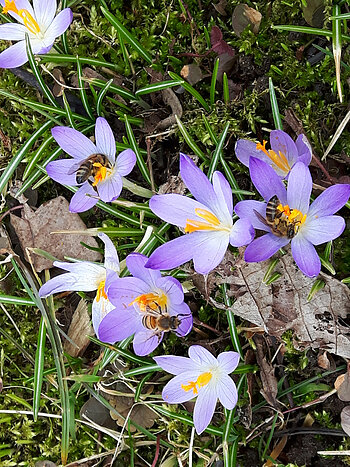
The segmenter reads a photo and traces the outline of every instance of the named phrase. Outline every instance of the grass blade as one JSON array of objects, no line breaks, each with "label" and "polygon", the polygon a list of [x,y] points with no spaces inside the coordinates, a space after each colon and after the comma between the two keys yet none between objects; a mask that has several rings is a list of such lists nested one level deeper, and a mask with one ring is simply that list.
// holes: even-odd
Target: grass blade
[{"label": "grass blade", "polygon": [[180,131],[184,139],[187,144],[196,155],[203,161],[209,163],[209,160],[201,150],[190,136],[180,120],[176,114],[175,118]]},{"label": "grass blade", "polygon": [[[41,61],[45,62],[54,63],[76,63],[76,56],[71,55],[57,54],[46,54],[44,55],[38,55]],[[115,64],[110,63],[103,60],[95,59],[87,57],[83,57],[79,56],[80,63],[86,64],[98,67],[104,67],[112,69],[115,71],[118,71],[119,67]]]},{"label": "grass blade", "polygon": [[98,95],[98,97],[96,107],[96,111],[98,116],[102,116],[101,109],[103,100],[109,88],[112,84],[113,83],[113,79],[110,79],[101,90]]},{"label": "grass blade", "polygon": [[134,135],[130,124],[128,118],[126,114],[124,114],[125,123],[127,135],[131,148],[132,148],[136,155],[137,160],[137,164],[144,179],[151,185],[151,181],[149,171],[147,166],[141,154]]},{"label": "grass blade", "polygon": [[269,84],[270,100],[272,111],[275,127],[275,128],[279,130],[283,130],[283,127],[281,118],[278,106],[278,104],[272,79],[270,76],[269,80]]},{"label": "grass blade", "polygon": [[85,110],[92,121],[94,118],[93,112],[89,104],[87,95],[84,86],[81,62],[80,61],[79,56],[76,56],[77,70],[77,76],[80,95],[81,100]]},{"label": "grass blade", "polygon": [[[341,82],[341,72],[340,67],[342,48],[341,24],[341,20],[337,19],[332,19],[332,42],[333,54],[335,63],[336,75],[336,81],[338,94],[341,104],[343,101]],[[333,16],[337,16],[340,12],[340,7],[336,3],[333,7]]]},{"label": "grass blade", "polygon": [[[192,87],[189,83],[184,80],[182,80],[182,87],[187,91],[202,105],[204,109],[208,112],[210,111],[210,107],[206,102],[205,100],[197,90]],[[168,73],[171,78],[175,81],[181,81],[181,77],[179,76],[175,73],[169,71]]]},{"label": "grass blade", "polygon": [[51,136],[47,138],[46,138],[37,151],[26,167],[22,177],[22,181],[25,181],[32,171],[37,162],[39,161],[42,154],[53,141],[55,139]]},{"label": "grass blade", "polygon": [[338,127],[325,153],[322,157],[322,161],[325,159],[341,135],[341,134],[348,123],[350,119],[350,109]]},{"label": "grass blade", "polygon": [[14,296],[0,294],[0,303],[7,304],[22,306],[36,306],[35,302],[30,298],[26,298]]},{"label": "grass blade", "polygon": [[[134,94],[133,94],[129,91],[121,87],[114,84],[111,84],[109,87],[110,91],[126,99],[133,101],[137,101],[137,99]],[[83,78],[82,77],[83,81],[89,82],[92,85],[97,87],[104,88],[106,84],[106,81],[99,79],[93,78],[91,79],[87,78]]]},{"label": "grass blade", "polygon": [[219,65],[219,61],[220,61],[219,57],[215,60],[212,77],[211,81],[210,92],[210,104],[212,108],[215,102],[215,98],[216,86],[217,76]]},{"label": "grass blade", "polygon": [[65,110],[66,110],[66,115],[70,126],[74,129],[76,129],[76,125],[73,118],[73,114],[67,99],[65,93],[64,89],[62,92],[62,96]]},{"label": "grass blade", "polygon": [[44,359],[45,352],[46,334],[46,328],[45,323],[43,317],[41,317],[38,338],[36,353],[35,358],[34,381],[33,409],[34,421],[37,421],[40,405],[41,391],[43,379]]},{"label": "grass blade", "polygon": [[[310,34],[322,36],[327,37],[332,37],[332,31],[324,29],[309,27],[304,26],[286,25],[272,25],[271,28],[283,31],[288,31],[300,33]],[[349,41],[350,40],[350,36],[348,36],[343,34],[341,35],[342,39]]]},{"label": "grass blade", "polygon": [[177,86],[181,86],[183,84],[183,80],[182,79],[178,81],[174,80],[171,80],[161,81],[154,83],[150,84],[136,91],[135,94],[136,97],[147,94],[155,92],[159,92],[159,91]]},{"label": "grass blade", "polygon": [[228,78],[226,72],[224,72],[223,75],[223,93],[224,103],[227,105],[230,101],[229,95]]},{"label": "grass blade", "polygon": [[223,131],[220,137],[210,163],[207,176],[210,181],[211,179],[213,174],[217,167],[218,163],[221,158],[223,158],[222,153],[223,146],[226,138],[230,123],[228,122],[227,122]]}]

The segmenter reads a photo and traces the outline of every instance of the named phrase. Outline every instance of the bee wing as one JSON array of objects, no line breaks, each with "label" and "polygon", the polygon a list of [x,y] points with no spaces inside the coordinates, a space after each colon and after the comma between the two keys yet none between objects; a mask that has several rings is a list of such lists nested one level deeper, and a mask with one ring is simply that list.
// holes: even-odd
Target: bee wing
[{"label": "bee wing", "polygon": [[271,227],[268,223],[266,219],[257,211],[254,208],[254,212],[257,218],[265,225],[270,228],[271,228]]},{"label": "bee wing", "polygon": [[71,175],[75,173],[85,161],[80,161],[72,165],[68,172],[68,175]]}]

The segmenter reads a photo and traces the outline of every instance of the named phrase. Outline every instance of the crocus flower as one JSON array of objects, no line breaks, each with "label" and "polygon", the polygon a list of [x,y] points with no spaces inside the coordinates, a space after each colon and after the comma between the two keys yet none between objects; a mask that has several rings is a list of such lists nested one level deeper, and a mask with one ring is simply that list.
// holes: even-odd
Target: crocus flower
[{"label": "crocus flower", "polygon": [[98,328],[100,323],[104,316],[110,312],[114,307],[109,301],[107,295],[106,281],[112,282],[114,278],[118,277],[119,271],[119,261],[116,249],[109,237],[103,233],[99,233],[99,238],[105,243],[105,259],[103,265],[85,261],[74,263],[55,261],[54,266],[69,272],[62,274],[51,279],[40,288],[39,293],[39,297],[46,297],[55,293],[66,291],[83,291],[88,292],[98,290],[92,305],[92,322],[96,334],[98,337]]},{"label": "crocus flower", "polygon": [[172,277],[162,277],[160,271],[146,268],[147,257],[137,253],[132,253],[126,259],[126,264],[133,277],[118,278],[107,284],[108,290],[108,297],[115,307],[102,321],[99,327],[99,337],[101,341],[111,343],[122,340],[134,334],[133,347],[136,355],[148,355],[160,344],[164,334],[162,327],[157,326],[158,320],[164,314],[174,319],[168,320],[173,326],[173,331],[180,336],[184,336],[189,333],[192,327],[192,317],[189,307],[184,301],[184,294],[180,282]]},{"label": "crocus flower", "polygon": [[157,364],[164,370],[176,376],[167,383],[163,390],[162,395],[165,402],[172,403],[183,403],[197,397],[194,409],[193,421],[198,434],[202,433],[208,426],[213,416],[218,399],[226,409],[231,410],[235,407],[238,399],[237,390],[233,381],[229,376],[235,369],[239,362],[239,353],[231,351],[220,353],[216,359],[211,353],[201,346],[194,345],[189,348],[189,358],[174,355],[153,357]]},{"label": "crocus flower", "polygon": [[56,38],[63,34],[72,22],[73,16],[71,9],[67,8],[63,10],[56,16],[57,4],[56,0],[34,0],[32,7],[28,0],[0,0],[0,2],[3,8],[2,13],[8,13],[19,22],[0,25],[0,39],[15,41],[20,41],[5,50],[0,55],[0,68],[13,68],[21,66],[28,61],[25,39],[25,35],[28,34],[31,47],[34,54],[46,54],[51,49]]},{"label": "crocus flower", "polygon": [[[255,186],[266,202],[251,200],[240,201],[235,207],[235,212],[242,218],[248,218],[254,227],[267,233],[251,242],[245,250],[245,261],[250,262],[259,262],[267,259],[291,241],[291,249],[294,260],[300,269],[306,276],[313,277],[319,274],[321,266],[320,260],[314,245],[319,245],[334,239],[341,235],[345,227],[345,223],[342,217],[333,215],[347,203],[350,193],[350,184],[340,184],[329,187],[309,206],[310,196],[312,189],[312,180],[310,172],[307,166],[301,162],[295,164],[289,175],[287,190],[275,171],[265,162],[255,158],[250,158],[250,176]],[[277,230],[265,224],[267,202],[275,195],[280,202],[276,212],[277,216],[275,227],[280,221],[291,228],[291,235],[279,236]]]},{"label": "crocus flower", "polygon": [[299,135],[295,143],[288,134],[281,130],[273,130],[270,134],[270,143],[271,149],[266,149],[267,140],[257,144],[249,140],[243,139],[238,140],[235,148],[236,156],[245,166],[249,167],[250,156],[262,160],[271,166],[280,177],[286,178],[295,164],[302,161],[305,165],[309,165],[312,157],[312,152],[311,147],[305,135]]},{"label": "crocus flower", "polygon": [[180,172],[183,180],[195,199],[175,194],[156,195],[150,199],[150,207],[155,214],[165,221],[183,228],[186,234],[158,247],[149,258],[146,267],[157,269],[171,269],[193,259],[195,269],[198,273],[206,274],[216,267],[222,260],[229,244],[237,247],[248,244],[254,238],[254,230],[247,219],[241,219],[234,223],[232,218],[233,208],[232,190],[226,178],[217,170],[213,175],[213,183],[211,184],[207,177],[193,162],[188,156],[181,154],[180,159]]},{"label": "crocus flower", "polygon": [[95,131],[95,144],[88,138],[77,130],[67,127],[56,126],[52,130],[52,135],[61,148],[73,158],[54,161],[45,166],[49,177],[62,184],[74,186],[81,185],[79,189],[72,197],[69,208],[71,212],[83,212],[94,206],[100,198],[102,201],[109,202],[118,198],[122,189],[122,177],[129,174],[132,170],[136,162],[136,154],[130,149],[126,149],[116,157],[116,145],[113,133],[107,121],[101,117],[96,120]]}]

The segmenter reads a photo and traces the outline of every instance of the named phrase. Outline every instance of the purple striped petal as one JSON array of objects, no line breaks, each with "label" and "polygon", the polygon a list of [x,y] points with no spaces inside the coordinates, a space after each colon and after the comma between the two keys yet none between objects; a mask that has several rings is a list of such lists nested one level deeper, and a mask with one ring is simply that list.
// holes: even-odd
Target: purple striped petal
[{"label": "purple striped petal", "polygon": [[302,162],[306,165],[309,165],[311,161],[312,157],[312,149],[310,144],[307,138],[304,134],[300,134],[297,139],[295,143],[298,151],[298,161]]},{"label": "purple striped petal", "polygon": [[253,183],[259,192],[266,201],[269,201],[276,194],[283,204],[286,204],[287,199],[286,192],[285,188],[281,179],[272,168],[266,163],[251,156],[249,166],[251,179]]},{"label": "purple striped petal", "polygon": [[188,391],[183,390],[181,385],[188,385],[190,381],[196,381],[201,372],[194,367],[193,369],[184,371],[173,378],[166,384],[162,392],[162,396],[164,401],[171,404],[178,403],[182,403],[190,400],[195,397],[192,390]]},{"label": "purple striped petal", "polygon": [[249,219],[243,218],[236,221],[231,231],[229,240],[231,245],[236,247],[240,247],[249,244],[253,240],[255,235],[255,231]]},{"label": "purple striped petal", "polygon": [[227,233],[218,231],[219,232],[196,232],[190,235],[196,234],[195,244],[193,242],[193,255],[194,269],[201,274],[207,274],[221,263],[228,248],[230,238]]},{"label": "purple striped petal", "polygon": [[245,200],[238,202],[235,206],[235,213],[241,218],[247,218],[255,229],[266,231],[270,231],[270,228],[260,220],[255,211],[258,212],[265,220],[266,212],[266,203],[258,201],[252,200]]},{"label": "purple striped petal", "polygon": [[281,130],[273,130],[270,134],[270,141],[271,149],[278,155],[280,151],[287,159],[291,168],[297,160],[298,155],[298,151],[296,145],[290,136],[285,132]]},{"label": "purple striped petal", "polygon": [[326,189],[311,205],[307,216],[320,217],[332,215],[344,206],[348,200],[350,195],[350,184],[337,184]]},{"label": "purple striped petal", "polygon": [[41,0],[34,0],[33,5],[36,19],[41,29],[47,30],[46,29],[52,22],[55,16],[57,8],[57,0],[45,0],[44,2]]},{"label": "purple striped petal", "polygon": [[29,32],[28,31],[26,27],[24,25],[15,23],[6,23],[8,24],[4,24],[0,25],[0,39],[2,40],[21,41],[25,40],[25,34]]},{"label": "purple striped petal", "polygon": [[246,262],[258,262],[267,260],[281,248],[289,243],[289,239],[285,237],[278,237],[273,234],[269,233],[256,239],[246,247],[244,258]]},{"label": "purple striped petal", "polygon": [[68,174],[76,164],[76,160],[72,159],[63,159],[61,160],[54,161],[47,164],[46,169],[47,173],[51,178],[57,182],[65,185],[74,186],[79,185],[76,181],[76,174],[74,173]]},{"label": "purple striped petal", "polygon": [[309,169],[306,165],[301,162],[297,162],[294,166],[289,175],[288,181],[287,194],[287,201],[290,208],[299,210],[304,214],[308,213],[311,192],[312,190],[312,180],[311,175]]},{"label": "purple striped petal", "polygon": [[129,174],[133,169],[136,163],[136,154],[131,149],[127,149],[123,151],[117,156],[116,163],[116,170],[121,176],[125,176]]},{"label": "purple striped petal", "polygon": [[298,235],[292,239],[291,244],[291,249],[293,257],[296,263],[299,268],[306,276],[310,277],[314,277],[318,275],[320,271],[321,267],[321,263],[318,255],[316,251],[314,246],[305,238],[301,235]]},{"label": "purple striped petal", "polygon": [[191,360],[193,360],[196,364],[203,365],[213,365],[217,366],[217,360],[208,350],[203,347],[199,345],[192,345],[189,349],[189,356]]},{"label": "purple striped petal", "polygon": [[[165,371],[169,373],[174,375],[178,375],[185,372],[192,372],[194,365],[190,358],[180,356],[169,355],[163,356],[153,357],[157,364]],[[201,370],[200,369],[196,367],[197,370]]]},{"label": "purple striped petal", "polygon": [[238,399],[238,395],[236,387],[232,379],[227,375],[222,375],[220,381],[217,385],[216,389],[216,393],[221,403],[226,409],[231,410],[236,406]]},{"label": "purple striped petal", "polygon": [[[175,305],[176,304],[181,304],[184,299],[184,295],[182,287],[179,281],[172,277],[168,276],[168,277],[159,278],[156,282],[156,287],[164,291],[168,298],[170,303]],[[151,268],[147,270],[152,271]]]},{"label": "purple striped petal", "polygon": [[127,267],[132,275],[140,279],[145,282],[150,289],[155,289],[157,286],[157,280],[161,279],[161,275],[160,271],[149,269],[147,265],[148,259],[146,256],[139,253],[131,253],[126,259],[126,263]]},{"label": "purple striped petal", "polygon": [[221,221],[229,223],[232,217],[233,211],[233,200],[232,191],[231,187],[229,183],[220,171],[216,171],[213,175],[213,185],[214,191],[217,197],[218,205],[222,214]]},{"label": "purple striped petal", "polygon": [[51,131],[52,135],[61,148],[68,154],[73,157],[81,161],[98,152],[96,147],[91,140],[81,133],[73,128],[56,126]]},{"label": "purple striped petal", "polygon": [[45,33],[45,41],[49,43],[53,43],[55,39],[64,33],[70,25],[73,19],[73,14],[70,8],[66,8],[57,15],[49,26]]},{"label": "purple striped petal", "polygon": [[253,157],[262,160],[270,165],[271,165],[271,161],[269,157],[267,157],[265,153],[261,150],[256,149],[257,144],[252,141],[244,139],[241,139],[236,142],[235,151],[236,155],[240,162],[249,168],[249,161],[250,157]]},{"label": "purple striped petal", "polygon": [[169,307],[168,311],[171,316],[178,316],[179,320],[180,320],[180,324],[176,332],[177,335],[182,337],[187,335],[192,329],[193,325],[193,318],[190,309],[186,303],[182,302],[181,304],[173,304]]},{"label": "purple striped petal", "polygon": [[240,360],[240,356],[239,353],[231,351],[227,351],[229,352],[223,352],[218,355],[217,360],[221,369],[226,373],[229,374],[233,372],[236,368],[237,367]]},{"label": "purple striped petal", "polygon": [[0,53],[0,68],[10,68],[8,69],[19,67],[28,61],[26,49],[25,41],[20,41],[6,49]]},{"label": "purple striped petal", "polygon": [[115,139],[111,128],[106,119],[102,117],[98,117],[96,121],[95,130],[95,139],[98,152],[107,156],[112,166],[114,166],[115,161],[116,147]]},{"label": "purple striped petal", "polygon": [[102,201],[106,202],[110,202],[118,198],[122,190],[122,180],[120,174],[116,171],[110,175],[106,177],[105,180],[98,182],[97,187],[98,193]]},{"label": "purple striped petal", "polygon": [[69,208],[70,212],[82,212],[86,211],[95,206],[98,201],[97,194],[90,184],[86,181],[73,196],[70,202]]},{"label": "purple striped petal", "polygon": [[338,237],[341,235],[345,228],[345,222],[343,218],[339,216],[323,216],[325,217],[315,218],[311,219],[310,222],[305,223],[302,229],[302,235],[310,242],[314,245],[319,245],[325,243]]},{"label": "purple striped petal", "polygon": [[171,269],[183,264],[193,258],[193,244],[195,243],[193,240],[193,233],[188,235],[184,235],[168,242],[157,248],[151,255],[146,264],[146,268],[157,269]]},{"label": "purple striped petal", "polygon": [[133,341],[133,348],[136,355],[140,356],[144,356],[148,355],[154,351],[156,347],[160,344],[163,338],[164,332],[160,335],[155,335],[153,331],[145,330],[144,331],[140,331],[136,333]]},{"label": "purple striped petal", "polygon": [[201,434],[205,430],[209,424],[214,414],[215,409],[217,401],[217,396],[216,392],[212,392],[210,386],[208,385],[201,391],[199,391],[194,410],[193,419],[197,434]]},{"label": "purple striped petal", "polygon": [[103,318],[110,312],[115,308],[108,299],[101,297],[99,301],[97,303],[96,297],[94,300],[92,304],[92,323],[94,331],[97,337],[100,339],[98,332],[99,326]]},{"label": "purple striped petal", "polygon": [[122,304],[125,307],[129,307],[135,298],[146,293],[150,292],[149,286],[143,281],[135,277],[127,277],[123,278],[119,278],[114,280],[112,284],[109,284],[108,289],[108,296],[111,302],[118,306]]},{"label": "purple striped petal", "polygon": [[104,265],[107,270],[108,269],[118,272],[120,271],[118,254],[115,246],[109,237],[105,234],[101,232],[97,235],[103,242],[105,246],[105,251],[104,258],[105,256]]},{"label": "purple striped petal", "polygon": [[124,309],[114,309],[103,318],[98,329],[98,334],[101,341],[113,344],[130,336],[136,332],[140,327],[140,321],[141,319],[138,313],[134,309],[129,309],[126,313]]}]

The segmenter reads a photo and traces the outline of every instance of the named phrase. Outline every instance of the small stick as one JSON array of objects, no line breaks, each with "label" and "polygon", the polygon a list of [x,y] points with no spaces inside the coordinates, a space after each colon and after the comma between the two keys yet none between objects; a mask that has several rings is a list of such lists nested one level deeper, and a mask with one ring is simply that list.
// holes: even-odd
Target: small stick
[{"label": "small stick", "polygon": [[146,138],[147,154],[147,163],[150,175],[151,187],[152,191],[155,192],[155,186],[154,181],[152,164],[151,155],[151,149],[152,143],[149,137]]},{"label": "small stick", "polygon": [[157,437],[156,447],[156,451],[154,461],[153,459],[152,467],[154,467],[156,466],[159,455],[160,449],[160,433]]}]

